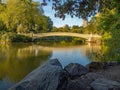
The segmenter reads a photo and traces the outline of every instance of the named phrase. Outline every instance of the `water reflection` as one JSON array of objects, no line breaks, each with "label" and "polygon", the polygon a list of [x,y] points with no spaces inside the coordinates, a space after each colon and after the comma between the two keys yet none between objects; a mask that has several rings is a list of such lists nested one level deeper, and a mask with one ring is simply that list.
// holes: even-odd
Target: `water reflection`
[{"label": "water reflection", "polygon": [[85,65],[91,61],[92,60],[88,57],[88,53],[89,51],[89,55],[93,52],[98,52],[99,49],[100,51],[100,46],[92,45],[85,45],[61,47],[50,47],[38,45],[28,44],[14,44],[12,45],[0,45],[0,90],[7,90],[4,88],[7,88],[14,84],[18,82],[22,79],[30,72],[34,69],[38,67],[41,64],[50,58],[58,58],[61,63],[63,66],[63,67],[72,62],[81,63],[79,64]]},{"label": "water reflection", "polygon": [[119,62],[120,62],[120,49],[116,47],[114,47],[114,48],[107,45],[101,45],[101,49],[99,50],[97,51],[99,52],[88,52],[88,57],[92,60],[94,60],[100,62],[111,62],[115,61],[116,63],[116,61]]},{"label": "water reflection", "polygon": [[[15,83],[21,80],[22,79],[30,72],[34,69],[38,67],[41,63],[45,62],[51,55],[51,51],[35,50],[35,49],[31,47],[33,46],[25,45],[26,47],[22,47],[25,46],[21,44],[22,45],[17,44],[19,45],[14,44],[16,45],[4,46],[5,47],[1,46],[0,49],[0,85],[2,85],[4,89],[6,87],[5,84],[7,83],[8,86],[12,84],[11,83]],[[2,88],[0,88],[0,90],[2,90]],[[10,83],[8,83],[9,81]]]},{"label": "water reflection", "polygon": [[91,62],[91,60],[88,56],[88,51],[90,56],[91,54],[89,53],[94,52],[98,52],[99,49],[100,51],[100,46],[92,45],[82,45],[80,46],[71,47],[63,48],[55,49],[53,50],[53,54],[51,58],[56,58],[57,57],[62,64],[63,67],[69,64],[70,63],[79,63],[85,66],[87,64],[90,62]]}]

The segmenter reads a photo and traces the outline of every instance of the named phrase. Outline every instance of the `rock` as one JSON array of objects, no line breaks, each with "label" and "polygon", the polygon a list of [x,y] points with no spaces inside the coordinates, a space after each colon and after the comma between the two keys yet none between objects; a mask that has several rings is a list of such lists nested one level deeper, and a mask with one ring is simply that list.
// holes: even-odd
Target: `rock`
[{"label": "rock", "polygon": [[84,76],[84,77],[88,78],[91,84],[95,79],[101,78],[104,78],[102,75],[92,72],[88,73]]},{"label": "rock", "polygon": [[91,90],[90,84],[88,79],[86,78],[81,77],[83,78],[79,78],[72,80],[70,80],[67,85],[65,90]]},{"label": "rock", "polygon": [[58,86],[59,86],[61,81],[65,79],[61,76],[65,76],[62,74],[64,74],[64,70],[63,70],[61,65],[59,61],[56,59],[51,59],[53,60],[49,60],[44,64],[33,71],[29,74],[22,80],[17,84],[9,89],[10,90],[57,90]]},{"label": "rock", "polygon": [[90,84],[96,79],[101,77],[103,77],[95,73],[89,72],[91,73],[88,73],[77,78],[72,80],[69,80],[65,90],[92,90]]},{"label": "rock", "polygon": [[104,63],[100,62],[92,62],[87,65],[86,64],[86,68],[90,71],[93,71],[101,69],[105,69],[106,65]]},{"label": "rock", "polygon": [[[33,71],[29,74],[22,80],[18,83],[9,89],[10,90],[120,90],[120,83],[116,81],[108,80],[110,78],[107,78],[105,74],[110,75],[115,78],[118,76],[120,66],[115,67],[111,67],[111,63],[108,64],[106,63],[93,62],[88,65],[88,69],[81,65],[77,63],[72,63],[68,65],[63,69],[61,64],[60,63],[57,59],[51,59],[53,60],[49,60],[44,64]],[[106,69],[107,70],[103,69],[105,65],[106,65],[110,67]],[[89,72],[89,70],[93,70],[93,71],[93,72]],[[117,68],[117,72],[115,71]],[[116,73],[116,75],[112,75]],[[94,71],[95,70],[97,71],[94,72]],[[113,63],[112,65],[114,65]],[[111,73],[109,73],[110,71]],[[115,80],[114,78],[113,80]],[[98,70],[99,69],[101,70]],[[112,69],[112,72],[111,71]]]},{"label": "rock", "polygon": [[120,83],[115,81],[109,80],[103,78],[99,78],[97,79],[91,83],[91,86],[93,90],[120,90]]},{"label": "rock", "polygon": [[66,90],[66,86],[68,82],[69,78],[69,74],[65,71],[63,72],[62,72],[59,79],[60,79],[59,83],[60,82],[57,88],[57,90]]},{"label": "rock", "polygon": [[85,74],[88,73],[88,70],[83,66],[77,63],[71,63],[67,65],[64,69],[66,71],[70,74],[71,78],[73,78],[80,77],[80,76]]},{"label": "rock", "polygon": [[113,66],[120,65],[120,62],[114,61],[110,61],[105,64],[108,66]]}]

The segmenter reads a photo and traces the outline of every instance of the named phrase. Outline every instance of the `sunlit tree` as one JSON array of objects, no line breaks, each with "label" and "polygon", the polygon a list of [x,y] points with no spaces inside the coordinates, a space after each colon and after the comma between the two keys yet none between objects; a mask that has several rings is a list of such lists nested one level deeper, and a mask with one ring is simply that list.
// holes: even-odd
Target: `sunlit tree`
[{"label": "sunlit tree", "polygon": [[2,4],[0,4],[0,26],[2,30],[4,30],[3,27],[4,26],[6,27],[8,31],[13,32],[23,33],[32,32],[40,32],[40,31],[44,32],[51,31],[53,23],[50,18],[45,16],[44,13],[43,9],[40,3],[38,2],[34,2],[31,0],[7,0],[6,3]]}]

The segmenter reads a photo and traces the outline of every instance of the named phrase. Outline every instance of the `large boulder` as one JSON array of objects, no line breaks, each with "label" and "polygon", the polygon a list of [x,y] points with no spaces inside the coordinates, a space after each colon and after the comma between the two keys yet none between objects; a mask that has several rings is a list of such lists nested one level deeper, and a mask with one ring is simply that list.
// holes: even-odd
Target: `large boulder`
[{"label": "large boulder", "polygon": [[120,90],[120,83],[115,81],[110,80],[102,78],[99,78],[97,79],[91,83],[92,90]]},{"label": "large boulder", "polygon": [[59,61],[56,59],[51,59],[53,60],[49,60],[44,64],[33,71],[29,74],[22,80],[18,83],[9,89],[10,90],[57,90],[58,87],[60,83],[63,79],[62,76],[64,76],[63,73],[64,75],[64,70],[63,70],[61,65]]},{"label": "large boulder", "polygon": [[77,63],[71,63],[67,65],[64,69],[64,72],[67,74],[66,77],[67,75],[66,79],[64,79],[66,83],[63,84],[61,89],[61,87],[58,88],[58,90],[90,90],[91,87],[89,86],[90,84],[89,79],[83,76],[86,76],[84,75],[88,73],[88,70],[83,66]]},{"label": "large boulder", "polygon": [[65,90],[92,90],[91,86],[90,86],[93,81],[98,78],[102,78],[102,76],[95,73],[90,72],[77,78],[72,80],[69,80],[68,82]]},{"label": "large boulder", "polygon": [[76,78],[86,74],[87,73],[88,73],[87,67],[86,69],[84,66],[83,66],[77,63],[71,63],[67,65],[64,69],[64,70],[68,72],[71,77],[72,78]]},{"label": "large boulder", "polygon": [[106,68],[106,64],[101,62],[92,62],[88,64],[87,63],[86,68],[90,71],[94,71],[102,69],[105,69]]}]

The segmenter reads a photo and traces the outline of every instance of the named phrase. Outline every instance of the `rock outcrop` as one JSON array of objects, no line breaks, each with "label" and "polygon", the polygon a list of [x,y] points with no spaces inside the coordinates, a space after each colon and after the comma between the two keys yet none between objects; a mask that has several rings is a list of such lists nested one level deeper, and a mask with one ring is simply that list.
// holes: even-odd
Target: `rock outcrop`
[{"label": "rock outcrop", "polygon": [[45,64],[39,67],[26,76],[26,77],[14,86],[9,89],[10,90],[57,90],[58,86],[60,82],[60,80],[64,71],[65,70],[63,70],[61,65],[57,59],[51,59],[53,60],[48,60]]},{"label": "rock outcrop", "polygon": [[106,78],[99,78],[97,79],[91,83],[91,86],[93,90],[120,90],[120,83],[115,81],[104,79]]},{"label": "rock outcrop", "polygon": [[69,64],[63,69],[61,64],[60,63],[57,59],[53,59],[49,60],[44,64],[33,71],[29,74],[22,80],[18,83],[9,89],[10,90],[120,90],[120,75],[119,77],[120,71],[120,63],[112,62],[104,63],[96,62],[92,62],[86,66],[88,67],[87,68],[77,63],[71,63]]},{"label": "rock outcrop", "polygon": [[77,63],[71,63],[67,65],[64,69],[64,70],[68,72],[71,78],[76,78],[86,74],[87,72],[88,74],[88,69],[81,65]]}]

